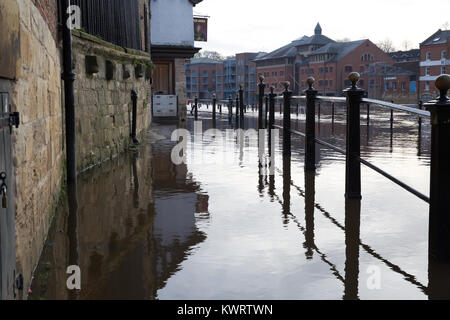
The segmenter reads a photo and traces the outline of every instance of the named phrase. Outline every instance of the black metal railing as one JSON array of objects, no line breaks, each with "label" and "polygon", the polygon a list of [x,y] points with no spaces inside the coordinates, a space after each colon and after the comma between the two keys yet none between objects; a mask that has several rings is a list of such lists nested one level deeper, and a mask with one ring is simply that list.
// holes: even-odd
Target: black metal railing
[{"label": "black metal railing", "polygon": [[141,50],[146,50],[142,43],[140,21],[139,0],[71,0],[71,4],[79,6],[81,10],[81,26],[84,31],[92,35],[97,36],[104,40],[123,47]]},{"label": "black metal railing", "polygon": [[[349,75],[352,86],[344,91],[346,97],[319,97],[314,87],[314,80],[311,76],[307,82],[309,87],[305,92],[305,96],[292,97],[288,82],[285,83],[285,89],[282,95],[284,105],[283,126],[278,126],[273,123],[273,114],[270,118],[269,127],[275,127],[283,130],[283,154],[291,154],[290,135],[294,133],[305,137],[305,171],[315,171],[315,143],[321,144],[346,156],[346,168],[345,195],[347,200],[361,199],[361,163],[374,170],[416,196],[430,204],[430,256],[440,260],[450,260],[450,232],[450,171],[448,164],[450,161],[450,150],[446,145],[450,139],[450,102],[447,96],[447,92],[450,87],[450,75],[442,75],[436,79],[436,86],[440,92],[440,97],[424,105],[428,111],[422,110],[422,102],[418,109],[378,100],[364,98],[365,91],[358,88],[359,74],[355,72]],[[431,148],[430,196],[428,197],[381,169],[362,158],[360,154],[360,133],[361,107],[363,103],[368,104],[367,121],[370,121],[370,106],[377,105],[391,110],[390,119],[390,127],[392,132],[394,120],[394,110],[406,112],[419,117],[419,130],[421,130],[422,118],[431,119],[431,133],[432,137]],[[316,138],[315,131],[316,112],[321,101],[335,103],[346,102],[346,150]],[[290,129],[290,124],[291,102],[292,98],[306,99],[306,134]],[[260,77],[260,94],[264,92],[264,78]],[[270,105],[275,104],[276,97],[269,95]],[[260,128],[263,128],[262,112],[260,112]],[[259,107],[262,111],[263,106],[261,98]],[[271,107],[269,112],[274,113]]]}]

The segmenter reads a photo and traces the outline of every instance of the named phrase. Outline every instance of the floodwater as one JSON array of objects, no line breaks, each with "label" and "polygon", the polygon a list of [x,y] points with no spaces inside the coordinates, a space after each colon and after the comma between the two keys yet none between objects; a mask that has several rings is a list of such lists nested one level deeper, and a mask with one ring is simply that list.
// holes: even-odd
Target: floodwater
[{"label": "floodwater", "polygon": [[[194,120],[189,119],[187,124],[192,140],[181,154],[186,157],[186,164],[174,165],[171,160],[172,150],[176,143],[170,140],[175,125],[154,125],[146,142],[135,152],[130,152],[79,176],[77,195],[78,210],[73,210],[73,203],[63,203],[60,207],[35,274],[29,298],[34,299],[425,299],[450,295],[438,285],[447,281],[441,277],[450,267],[430,265],[428,261],[428,204],[367,167],[362,166],[362,201],[344,201],[345,156],[319,145],[316,146],[317,169],[315,173],[304,173],[304,139],[300,136],[292,135],[292,157],[283,159],[281,152],[276,149],[274,176],[269,173],[267,157],[258,158],[257,135],[241,143],[229,129],[235,126],[235,120],[229,121],[227,115],[218,113],[215,135],[194,135]],[[417,118],[396,112],[393,131],[391,135],[388,111],[380,109],[372,111],[368,131],[363,107],[361,122],[361,156],[427,196],[429,187],[429,153],[430,135],[429,120],[425,119],[419,140]],[[341,147],[345,147],[345,120],[343,107],[336,107],[335,122],[331,122],[330,107],[322,106],[320,124],[316,125],[317,137]],[[66,285],[68,265],[79,265],[81,272],[81,291],[68,291]],[[212,127],[211,114],[204,106],[200,111],[203,132]],[[293,112],[292,129],[304,132],[304,115]],[[245,129],[257,127],[256,113],[249,110],[244,125]],[[281,115],[277,114],[277,122],[281,125]]]}]

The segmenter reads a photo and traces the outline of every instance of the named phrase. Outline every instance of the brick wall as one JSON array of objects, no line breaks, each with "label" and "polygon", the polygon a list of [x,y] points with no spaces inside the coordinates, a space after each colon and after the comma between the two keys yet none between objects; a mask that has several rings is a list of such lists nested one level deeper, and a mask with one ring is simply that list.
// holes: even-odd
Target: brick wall
[{"label": "brick wall", "polygon": [[[58,31],[58,14],[57,16],[58,8],[58,0],[31,0],[39,11],[42,17],[46,23],[52,35],[55,40],[57,39]],[[31,1],[29,0],[22,0],[25,1]]]}]

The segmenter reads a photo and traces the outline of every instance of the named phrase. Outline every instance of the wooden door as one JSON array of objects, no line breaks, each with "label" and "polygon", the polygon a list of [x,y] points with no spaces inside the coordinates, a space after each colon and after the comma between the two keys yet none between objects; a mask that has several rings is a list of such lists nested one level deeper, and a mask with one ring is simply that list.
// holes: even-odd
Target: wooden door
[{"label": "wooden door", "polygon": [[168,61],[166,62],[155,62],[155,68],[153,74],[153,90],[154,94],[167,95],[174,95],[173,72],[173,62]]},{"label": "wooden door", "polygon": [[12,153],[11,144],[11,122],[10,115],[9,84],[7,80],[0,80],[0,300],[10,299],[14,299],[15,263],[15,213],[13,173]]}]

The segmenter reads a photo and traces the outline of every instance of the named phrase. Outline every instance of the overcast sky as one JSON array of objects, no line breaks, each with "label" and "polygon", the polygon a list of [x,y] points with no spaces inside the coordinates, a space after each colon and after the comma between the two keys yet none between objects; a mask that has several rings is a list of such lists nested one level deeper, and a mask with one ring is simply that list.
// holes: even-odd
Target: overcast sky
[{"label": "overcast sky", "polygon": [[210,15],[208,35],[208,43],[196,42],[196,46],[208,50],[217,51],[225,55],[231,55],[238,52],[272,51],[304,35],[311,35],[317,22],[321,24],[324,35],[336,40],[346,38],[353,40],[368,38],[376,43],[390,37],[397,49],[404,49],[405,40],[410,42],[410,48],[418,48],[420,43],[436,31],[450,22],[450,0],[388,0],[364,1],[334,0],[309,1],[299,0],[205,0],[194,8],[194,14]]}]

